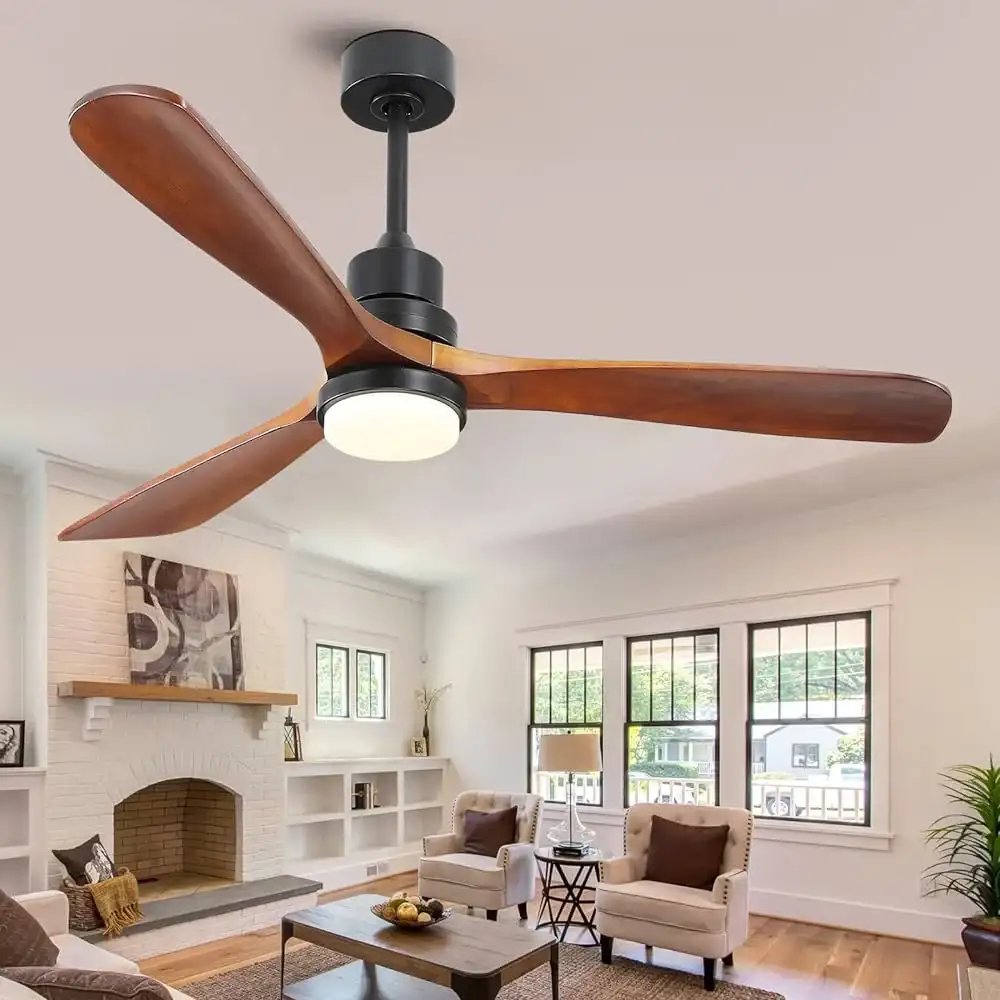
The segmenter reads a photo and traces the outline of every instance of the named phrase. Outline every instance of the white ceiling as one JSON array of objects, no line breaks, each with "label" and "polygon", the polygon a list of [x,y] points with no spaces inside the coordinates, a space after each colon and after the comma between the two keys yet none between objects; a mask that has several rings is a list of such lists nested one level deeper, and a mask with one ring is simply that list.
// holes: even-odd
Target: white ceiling
[{"label": "white ceiling", "polygon": [[[451,0],[179,0],[160,6],[129,1],[2,0],[0,19],[3,361],[0,365],[0,444],[11,454],[35,447],[143,479],[267,418],[310,390],[322,376],[313,342],[288,316],[177,236],[98,173],[69,141],[65,119],[74,100],[98,85],[140,81],[184,93],[240,153],[338,271],[382,231],[383,140],[350,124],[340,111],[338,67],[321,42],[361,24],[415,26],[440,36],[457,55],[458,107],[447,125],[412,140],[411,233],[446,267],[446,305],[458,319],[462,346],[508,354],[745,362],[911,371],[944,381],[956,397],[952,426],[938,445],[886,461],[886,484],[903,465],[927,478],[983,457],[982,440],[1000,426],[996,341],[1000,166],[998,118],[1000,7],[994,0],[639,2],[507,0],[489,5]],[[874,446],[775,439],[560,415],[474,412],[455,452],[424,464],[383,466],[351,460],[322,445],[250,499],[247,510],[297,530],[301,547],[418,580],[446,579],[510,542],[653,509],[683,509],[685,529],[697,520],[698,500],[773,480],[772,510],[783,503],[790,477],[842,462],[847,493],[870,491],[881,473]]]}]

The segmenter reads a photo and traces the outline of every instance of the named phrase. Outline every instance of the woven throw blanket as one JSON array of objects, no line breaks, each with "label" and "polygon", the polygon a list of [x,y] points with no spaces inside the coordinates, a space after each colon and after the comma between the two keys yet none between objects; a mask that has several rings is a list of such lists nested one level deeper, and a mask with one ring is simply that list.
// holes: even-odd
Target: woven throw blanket
[{"label": "woven throw blanket", "polygon": [[138,884],[135,876],[130,871],[126,873],[88,886],[91,893],[97,910],[105,925],[105,936],[118,936],[128,927],[140,921],[142,916],[139,904]]}]

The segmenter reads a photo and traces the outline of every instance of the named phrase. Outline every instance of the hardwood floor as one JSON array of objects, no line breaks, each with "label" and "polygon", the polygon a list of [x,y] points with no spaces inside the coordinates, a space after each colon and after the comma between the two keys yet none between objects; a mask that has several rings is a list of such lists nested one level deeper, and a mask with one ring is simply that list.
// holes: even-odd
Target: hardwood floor
[{"label": "hardwood floor", "polygon": [[[735,968],[726,970],[723,978],[782,993],[790,1000],[957,1000],[956,969],[966,961],[961,949],[762,917],[751,917],[751,937],[735,954]],[[239,967],[279,953],[278,931],[274,930],[213,942],[142,961],[142,972],[182,989],[185,983],[219,971]],[[386,894],[413,887],[413,873],[382,879],[363,886],[322,895],[322,902],[366,892]],[[701,976],[701,959],[656,950],[653,964],[685,969]],[[644,948],[624,942],[616,945],[616,953],[644,961]],[[516,909],[501,913],[501,920],[516,920]],[[529,922],[534,923],[534,908]]]}]

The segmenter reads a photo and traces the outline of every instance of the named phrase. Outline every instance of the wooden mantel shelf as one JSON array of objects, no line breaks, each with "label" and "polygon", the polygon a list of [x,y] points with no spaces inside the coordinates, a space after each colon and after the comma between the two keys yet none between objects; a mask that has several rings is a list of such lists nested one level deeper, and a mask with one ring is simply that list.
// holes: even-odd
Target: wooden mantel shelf
[{"label": "wooden mantel shelf", "polygon": [[85,700],[83,739],[89,742],[98,741],[110,723],[111,707],[115,700],[149,701],[224,704],[263,708],[256,736],[262,739],[267,729],[268,712],[272,706],[297,706],[298,698],[295,693],[277,692],[242,691],[155,685],[138,685],[101,681],[74,680],[58,683],[59,697]]}]

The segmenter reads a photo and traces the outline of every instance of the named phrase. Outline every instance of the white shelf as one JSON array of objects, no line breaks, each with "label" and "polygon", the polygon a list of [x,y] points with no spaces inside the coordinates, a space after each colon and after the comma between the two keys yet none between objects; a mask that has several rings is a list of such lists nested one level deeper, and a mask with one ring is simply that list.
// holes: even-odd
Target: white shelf
[{"label": "white shelf", "polygon": [[422,802],[416,802],[405,805],[404,809],[407,811],[436,808],[443,809],[445,804],[441,801],[424,801]]},{"label": "white shelf", "polygon": [[395,814],[399,812],[399,806],[374,807],[369,809],[351,810],[350,814],[352,818],[386,814]]},{"label": "white shelf", "polygon": [[9,860],[30,857],[32,852],[30,845],[15,845],[13,846],[0,846],[0,860]]},{"label": "white shelf", "polygon": [[295,816],[289,816],[286,820],[287,825],[300,825],[343,820],[346,815],[342,812],[316,812],[318,813],[303,814]]}]

